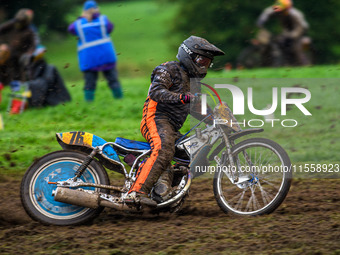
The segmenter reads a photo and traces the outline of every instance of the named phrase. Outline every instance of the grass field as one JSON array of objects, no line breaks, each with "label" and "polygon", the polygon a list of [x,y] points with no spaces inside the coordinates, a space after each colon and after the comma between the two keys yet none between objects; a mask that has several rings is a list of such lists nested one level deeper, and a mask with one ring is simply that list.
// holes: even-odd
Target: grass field
[{"label": "grass field", "polygon": [[[159,64],[167,60],[175,60],[176,50],[171,48],[169,40],[173,42],[174,38],[169,38],[169,24],[176,9],[175,5],[162,6],[152,1],[137,1],[133,2],[104,4],[100,8],[115,23],[116,27],[113,37],[119,57],[118,67],[125,96],[123,100],[114,100],[103,79],[99,81],[95,102],[88,104],[83,101],[83,80],[77,66],[76,45],[76,40],[70,36],[46,42],[48,49],[47,57],[49,61],[57,66],[64,78],[72,97],[72,102],[54,107],[49,107],[42,109],[30,109],[20,115],[7,115],[6,110],[10,92],[7,87],[3,92],[3,101],[0,109],[4,122],[4,130],[0,130],[0,172],[15,176],[21,176],[34,159],[52,151],[60,148],[55,139],[55,133],[60,132],[80,130],[93,133],[109,141],[113,141],[115,137],[120,136],[131,139],[143,140],[139,130],[143,104],[147,94],[152,69]],[[338,101],[339,90],[340,66],[317,66],[313,67],[229,71],[216,71],[209,73],[208,78],[229,78],[245,92],[247,87],[253,87],[256,98],[255,103],[259,108],[271,103],[271,89],[273,85],[286,87],[298,84],[308,87],[312,94],[312,100],[305,106],[314,114],[310,117],[304,117],[298,109],[292,109],[285,118],[294,118],[299,120],[299,126],[295,128],[285,129],[281,127],[267,128],[261,136],[273,139],[282,145],[288,152],[294,163],[339,163],[340,137],[339,133],[340,107]],[[263,82],[275,78],[278,85],[273,84],[269,85]],[[188,130],[190,124],[186,123],[182,131]],[[183,38],[177,38],[179,43]],[[247,113],[246,118],[252,117]]]}]

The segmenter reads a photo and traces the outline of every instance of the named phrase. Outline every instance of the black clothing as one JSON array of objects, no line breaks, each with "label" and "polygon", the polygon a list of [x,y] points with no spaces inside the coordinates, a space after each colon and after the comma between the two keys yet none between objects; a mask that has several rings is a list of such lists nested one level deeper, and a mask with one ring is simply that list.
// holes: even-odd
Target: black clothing
[{"label": "black clothing", "polygon": [[44,60],[40,60],[32,65],[29,71],[30,71],[31,76],[28,82],[29,88],[31,91],[32,95],[29,101],[29,106],[38,107],[50,105],[53,106],[65,102],[70,101],[71,97],[66,87],[62,78],[57,70],[54,66],[47,64]]},{"label": "black clothing", "polygon": [[180,129],[185,121],[189,113],[190,109],[190,105],[181,102],[181,95],[190,92],[190,79],[188,75],[180,65],[177,61],[170,61],[172,62],[167,62],[155,68],[151,76],[151,83],[147,99],[145,103],[144,107],[148,104],[150,100],[157,102],[155,113],[155,119],[162,118],[160,119],[168,118],[174,126],[176,130]]}]

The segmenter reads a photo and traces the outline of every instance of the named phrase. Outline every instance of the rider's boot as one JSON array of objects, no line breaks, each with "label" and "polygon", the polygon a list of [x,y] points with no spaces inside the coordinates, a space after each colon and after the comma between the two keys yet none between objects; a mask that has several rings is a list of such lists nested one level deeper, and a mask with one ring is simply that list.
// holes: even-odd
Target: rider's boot
[{"label": "rider's boot", "polygon": [[161,177],[160,177],[155,185],[154,190],[155,193],[160,196],[165,200],[171,191],[171,185],[173,180],[174,172],[172,168],[170,168],[162,173]]},{"label": "rider's boot", "polygon": [[130,193],[125,197],[124,202],[127,204],[133,204],[138,205],[138,204],[152,208],[158,207],[157,206],[157,202],[149,198],[147,194],[143,193],[138,193],[134,191]]}]

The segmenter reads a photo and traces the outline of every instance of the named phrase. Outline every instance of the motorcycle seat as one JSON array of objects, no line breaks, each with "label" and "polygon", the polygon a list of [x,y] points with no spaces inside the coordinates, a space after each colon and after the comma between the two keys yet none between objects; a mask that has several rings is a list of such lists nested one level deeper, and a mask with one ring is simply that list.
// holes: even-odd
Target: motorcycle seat
[{"label": "motorcycle seat", "polygon": [[123,138],[119,137],[117,137],[115,141],[115,143],[121,146],[131,150],[150,150],[151,148],[150,144],[146,142],[136,141]]}]

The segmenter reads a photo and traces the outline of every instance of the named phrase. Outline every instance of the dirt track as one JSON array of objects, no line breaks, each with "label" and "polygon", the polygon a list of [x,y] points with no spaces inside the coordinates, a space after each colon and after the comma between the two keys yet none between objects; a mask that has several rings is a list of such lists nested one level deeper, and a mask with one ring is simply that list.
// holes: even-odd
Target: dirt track
[{"label": "dirt track", "polygon": [[126,215],[107,209],[90,225],[74,227],[66,227],[44,226],[31,220],[26,214],[21,206],[19,195],[19,181],[13,181],[0,182],[0,254],[153,254],[301,254],[340,254],[340,180],[295,180],[286,200],[273,215],[243,218],[224,214],[219,208],[213,197],[211,180],[202,179],[194,181],[190,195],[180,215],[162,214],[158,215]]}]

